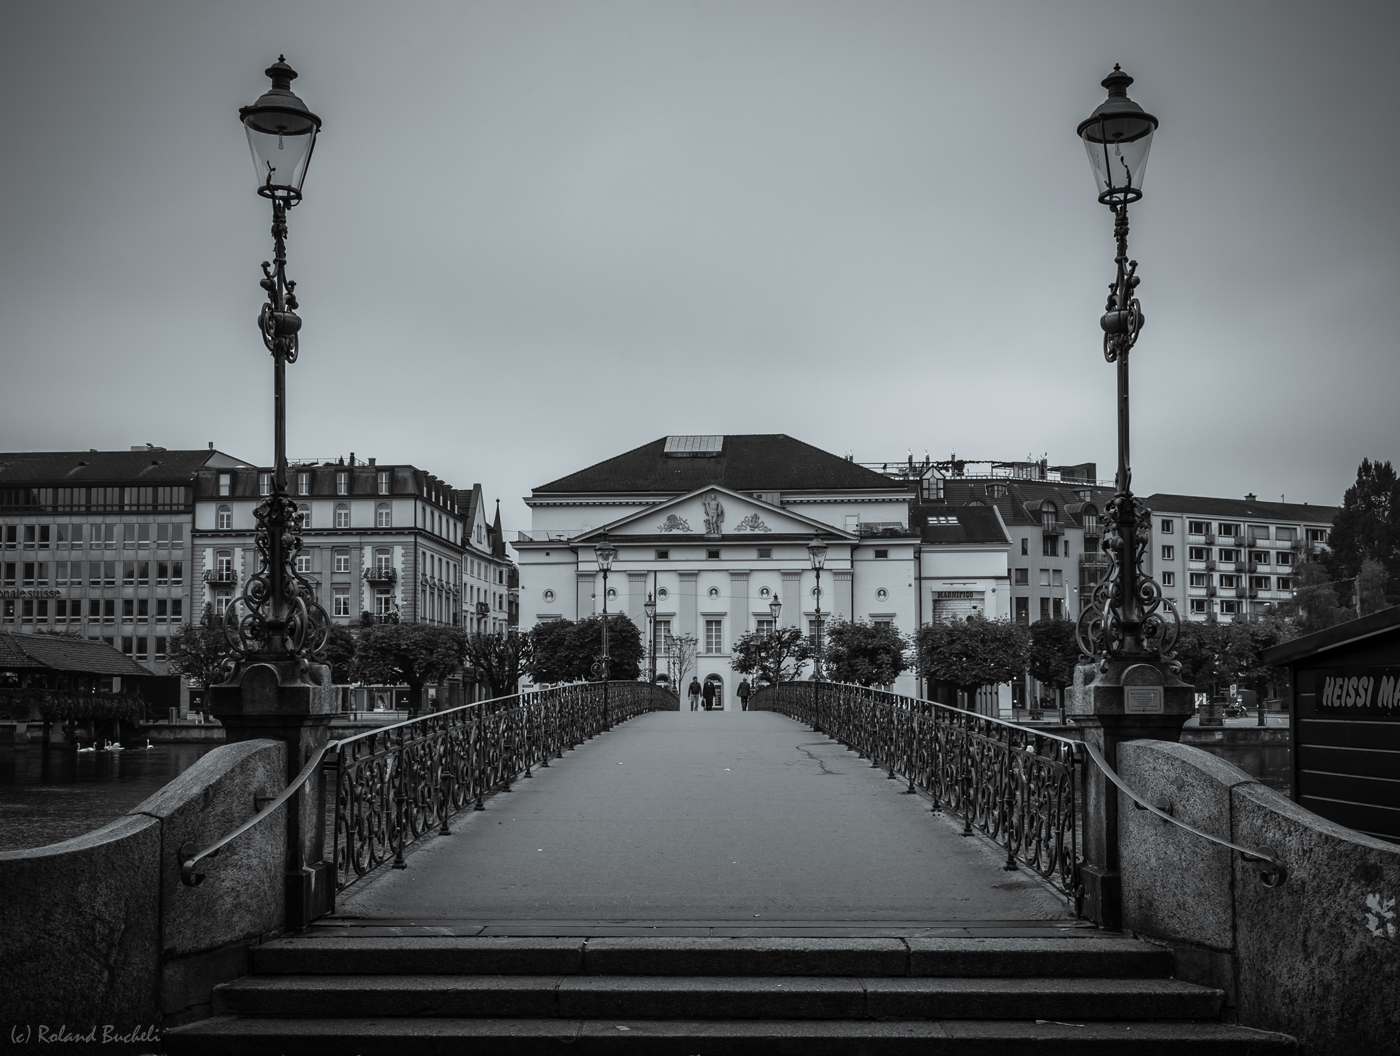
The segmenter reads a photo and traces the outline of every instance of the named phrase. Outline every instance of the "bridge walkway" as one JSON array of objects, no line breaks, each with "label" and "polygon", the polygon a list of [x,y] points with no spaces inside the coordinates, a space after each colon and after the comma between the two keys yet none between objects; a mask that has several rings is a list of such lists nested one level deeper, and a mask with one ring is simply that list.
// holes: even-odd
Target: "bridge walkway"
[{"label": "bridge walkway", "polygon": [[341,895],[336,916],[320,922],[416,928],[437,924],[456,934],[598,934],[601,922],[620,935],[635,927],[666,934],[835,934],[1033,934],[1072,926],[1065,900],[1026,871],[1004,871],[998,852],[980,837],[962,837],[960,821],[931,812],[929,802],[832,740],[786,717],[770,712],[685,712],[646,713],[600,735],[487,802],[487,810],[457,816],[451,836],[424,839],[404,870],[386,870]]}]

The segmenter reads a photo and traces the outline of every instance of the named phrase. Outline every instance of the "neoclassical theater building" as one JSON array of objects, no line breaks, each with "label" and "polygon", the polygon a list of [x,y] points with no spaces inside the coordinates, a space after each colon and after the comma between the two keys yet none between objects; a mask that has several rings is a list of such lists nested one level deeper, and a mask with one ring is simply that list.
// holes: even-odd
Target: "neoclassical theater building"
[{"label": "neoclassical theater building", "polygon": [[[617,553],[607,578],[607,610],[631,617],[658,656],[657,672],[666,673],[665,637],[694,637],[698,655],[690,673],[716,684],[724,708],[737,708],[738,675],[730,669],[730,647],[738,636],[773,626],[772,601],[779,600],[778,624],[817,633],[818,604],[824,626],[837,619],[891,624],[906,634],[940,614],[980,611],[992,617],[1009,615],[1008,534],[994,507],[947,509],[937,516],[910,518],[920,499],[918,480],[884,474],[781,434],[667,436],[534,489],[525,501],[532,511],[532,527],[513,544],[519,555],[521,625],[602,613],[604,582],[594,551],[604,534]],[[818,590],[807,546],[816,537],[828,548]],[[893,688],[914,693],[916,680],[909,672]],[[649,596],[655,598],[655,617],[649,621],[645,608]]]}]

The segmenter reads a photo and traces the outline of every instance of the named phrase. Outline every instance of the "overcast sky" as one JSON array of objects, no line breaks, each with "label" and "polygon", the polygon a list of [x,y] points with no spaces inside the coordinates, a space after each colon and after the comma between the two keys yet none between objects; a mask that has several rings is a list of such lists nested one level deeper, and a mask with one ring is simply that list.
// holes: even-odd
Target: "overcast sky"
[{"label": "overcast sky", "polygon": [[1400,460],[1400,233],[1396,188],[1400,117],[1396,3],[1219,3],[572,2],[424,3],[55,2],[0,3],[0,88],[10,113],[0,185],[0,450],[215,446],[257,463],[271,460],[271,363],[255,328],[269,225],[236,111],[257,98],[279,51],[302,74],[293,86],[325,123],[288,243],[304,321],[301,361],[289,369],[291,455],[412,462],[463,488],[480,480],[511,528],[528,526],[529,488],[669,433],[782,432],[865,462],[919,456],[1095,462],[1110,477],[1115,457],[1114,369],[1103,361],[1098,320],[1114,264],[1110,211],[1099,205],[1075,125],[1105,97],[1099,82],[1117,61],[1137,79],[1130,95],[1162,120],[1131,229],[1147,326],[1133,356],[1135,490],[1338,502],[1363,456]]}]

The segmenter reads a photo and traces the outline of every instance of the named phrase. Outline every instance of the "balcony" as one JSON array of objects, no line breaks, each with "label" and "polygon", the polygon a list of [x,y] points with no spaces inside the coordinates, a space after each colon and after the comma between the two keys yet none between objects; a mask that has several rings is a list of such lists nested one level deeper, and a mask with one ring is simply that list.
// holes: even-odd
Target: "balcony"
[{"label": "balcony", "polygon": [[1250,593],[1249,589],[1244,587],[1238,587],[1234,589],[1235,597],[1241,599],[1249,597]]},{"label": "balcony", "polygon": [[1204,562],[1204,567],[1206,571],[1217,571],[1217,562],[1212,559]]},{"label": "balcony", "polygon": [[1042,529],[1043,535],[1050,536],[1062,536],[1064,532],[1064,525],[1058,521],[1053,522],[1042,522]]},{"label": "balcony", "polygon": [[489,615],[490,611],[489,604],[483,601],[479,601],[475,603],[475,612],[477,616],[485,617]]},{"label": "balcony", "polygon": [[231,569],[218,568],[207,570],[203,573],[203,579],[206,583],[217,586],[231,586],[237,582],[237,573]]},{"label": "balcony", "polygon": [[1082,566],[1106,567],[1109,563],[1109,559],[1108,555],[1100,551],[1101,552],[1086,552],[1079,555],[1079,564]]},{"label": "balcony", "polygon": [[1217,596],[1217,587],[1213,586],[1208,586],[1206,589],[1206,596],[1212,598]]},{"label": "balcony", "polygon": [[1208,545],[1212,545],[1216,543],[1216,534],[1212,532],[1206,532],[1201,537],[1203,542]]},{"label": "balcony", "polygon": [[373,566],[363,570],[363,578],[370,583],[382,585],[394,585],[397,581],[397,571],[390,567]]}]

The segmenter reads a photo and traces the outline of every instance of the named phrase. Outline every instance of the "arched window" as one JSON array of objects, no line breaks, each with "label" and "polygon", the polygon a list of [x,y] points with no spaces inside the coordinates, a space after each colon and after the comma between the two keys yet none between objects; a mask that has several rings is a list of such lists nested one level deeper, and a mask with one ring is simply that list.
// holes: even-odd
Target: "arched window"
[{"label": "arched window", "polygon": [[392,568],[392,554],[390,549],[386,548],[380,548],[375,551],[374,558],[376,570],[382,573],[387,571]]},{"label": "arched window", "polygon": [[302,529],[308,529],[312,526],[311,515],[311,510],[308,504],[300,504],[298,507],[298,520]]},{"label": "arched window", "polygon": [[1098,513],[1096,507],[1092,505],[1086,505],[1082,512],[1083,530],[1085,535],[1095,537],[1100,535]]},{"label": "arched window", "polygon": [[391,512],[390,505],[386,503],[379,503],[376,509],[376,527],[381,528],[392,527]]},{"label": "arched window", "polygon": [[350,511],[347,504],[341,503],[336,505],[334,513],[335,521],[335,527],[338,529],[350,528]]},{"label": "arched window", "polygon": [[218,530],[230,530],[232,527],[232,514],[231,507],[226,505],[220,505],[217,510],[217,521],[216,526]]},{"label": "arched window", "polygon": [[1041,518],[1043,530],[1053,530],[1058,523],[1057,508],[1053,502],[1047,500],[1041,503]]},{"label": "arched window", "polygon": [[233,568],[233,552],[230,550],[220,550],[216,552],[216,564],[217,570],[222,576],[232,572]]}]

